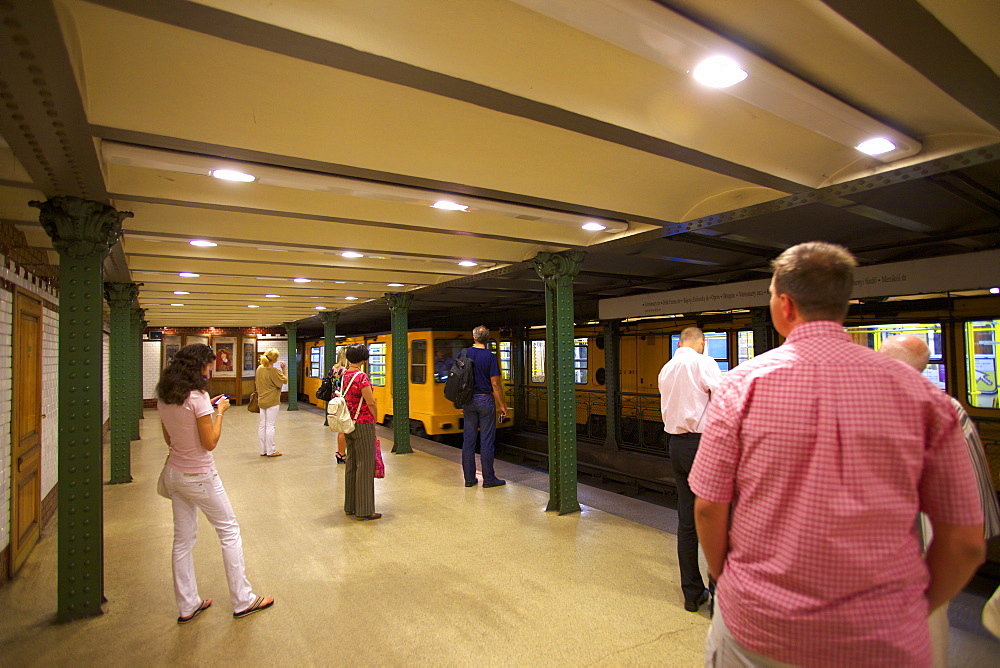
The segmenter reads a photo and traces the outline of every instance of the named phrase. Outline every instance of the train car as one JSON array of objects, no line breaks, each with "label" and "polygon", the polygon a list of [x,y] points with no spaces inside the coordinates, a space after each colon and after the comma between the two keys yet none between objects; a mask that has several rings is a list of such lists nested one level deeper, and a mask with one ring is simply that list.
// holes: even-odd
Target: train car
[{"label": "train car", "polygon": [[[448,434],[461,434],[464,427],[462,412],[444,397],[444,385],[451,365],[463,349],[473,345],[469,332],[445,330],[413,330],[407,333],[408,345],[409,416],[411,432],[419,436],[439,437]],[[337,350],[353,343],[365,343],[370,353],[366,369],[371,380],[378,409],[377,421],[387,426],[392,424],[394,414],[392,369],[393,349],[391,332],[383,332],[349,337],[337,343]],[[302,390],[313,404],[324,405],[314,396],[325,372],[331,365],[324,358],[324,339],[305,343],[306,371]],[[508,406],[508,416],[513,417],[513,401],[511,341],[491,337],[487,349],[497,354],[501,370],[501,380]],[[498,414],[497,427],[508,428],[514,423],[511,419],[500,423]]]}]

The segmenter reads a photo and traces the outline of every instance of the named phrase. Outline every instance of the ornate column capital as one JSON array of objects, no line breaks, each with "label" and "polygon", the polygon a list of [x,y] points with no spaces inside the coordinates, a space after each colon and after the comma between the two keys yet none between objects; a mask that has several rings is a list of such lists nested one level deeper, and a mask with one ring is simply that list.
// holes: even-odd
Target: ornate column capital
[{"label": "ornate column capital", "polygon": [[290,336],[296,335],[298,324],[297,322],[285,322],[281,324],[286,330],[286,334]]},{"label": "ornate column capital", "polygon": [[562,278],[567,278],[571,279],[579,273],[586,253],[578,250],[569,250],[557,253],[541,252],[532,259],[533,266],[541,279],[552,286]]},{"label": "ornate column capital", "polygon": [[404,311],[408,309],[413,299],[413,295],[409,293],[385,293],[385,298],[389,307],[390,311],[395,312],[398,310]]},{"label": "ornate column capital", "polygon": [[138,297],[140,284],[134,283],[126,283],[104,282],[104,295],[107,302],[111,307],[130,307]]},{"label": "ornate column capital", "polygon": [[326,326],[330,324],[336,325],[339,319],[340,315],[340,311],[328,311],[326,312],[321,312],[318,314],[320,319],[322,323]]},{"label": "ornate column capital", "polygon": [[85,259],[95,255],[106,256],[110,249],[118,240],[122,233],[121,220],[135,215],[131,212],[117,210],[110,206],[91,200],[86,200],[72,196],[58,196],[45,201],[30,201],[28,205],[40,209],[39,219],[43,228],[52,240],[54,246],[59,253],[75,259]]}]

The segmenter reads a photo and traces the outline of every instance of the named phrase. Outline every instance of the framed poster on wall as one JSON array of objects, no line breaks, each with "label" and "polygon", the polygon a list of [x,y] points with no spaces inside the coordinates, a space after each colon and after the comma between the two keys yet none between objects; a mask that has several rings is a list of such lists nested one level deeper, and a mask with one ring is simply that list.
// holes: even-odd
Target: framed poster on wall
[{"label": "framed poster on wall", "polygon": [[235,337],[214,337],[212,340],[212,346],[216,355],[214,370],[212,375],[216,378],[235,378],[238,361]]},{"label": "framed poster on wall", "polygon": [[242,346],[243,348],[243,371],[244,375],[248,374],[252,374],[256,371],[258,359],[256,344],[256,338],[244,338]]},{"label": "framed poster on wall", "polygon": [[162,337],[162,368],[165,368],[175,355],[181,348],[181,335],[167,335]]},{"label": "framed poster on wall", "polygon": [[208,345],[209,341],[208,337],[196,335],[187,335],[186,345],[201,344]]}]

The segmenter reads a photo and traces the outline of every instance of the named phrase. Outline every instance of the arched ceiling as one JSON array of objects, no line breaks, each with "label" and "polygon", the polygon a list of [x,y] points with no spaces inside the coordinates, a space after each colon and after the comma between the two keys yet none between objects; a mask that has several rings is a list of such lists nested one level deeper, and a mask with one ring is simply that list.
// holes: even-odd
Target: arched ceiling
[{"label": "arched ceiling", "polygon": [[[142,283],[139,301],[151,326],[267,326],[295,320],[314,327],[317,307],[341,311],[340,329],[382,330],[389,320],[382,296],[402,290],[414,293],[411,323],[448,326],[459,311],[506,323],[543,302],[531,260],[539,253],[579,249],[588,253],[575,284],[580,309],[589,312],[600,298],[760,276],[769,258],[798,241],[820,238],[847,244],[867,263],[980,249],[998,244],[1000,108],[1000,4],[994,2],[809,0],[322,0],[11,0],[0,5],[0,220],[23,231],[30,245],[59,260],[28,201],[66,194],[95,199],[134,213],[106,265],[108,279]],[[702,57],[729,54],[750,73],[731,89],[706,88],[689,75]],[[880,160],[853,148],[873,132],[891,137],[902,148]],[[235,183],[208,176],[221,167],[253,174],[255,183]],[[430,208],[439,199],[468,205],[467,212]],[[588,220],[606,223],[604,232],[581,229]],[[193,239],[213,240],[215,247],[192,247]]]}]

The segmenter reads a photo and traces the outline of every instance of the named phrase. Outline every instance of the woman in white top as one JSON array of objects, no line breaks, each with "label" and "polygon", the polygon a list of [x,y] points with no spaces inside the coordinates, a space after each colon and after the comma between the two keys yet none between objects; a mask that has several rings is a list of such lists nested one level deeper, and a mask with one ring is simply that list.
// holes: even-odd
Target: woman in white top
[{"label": "woman in white top", "polygon": [[[180,349],[164,370],[156,389],[163,434],[170,451],[163,480],[173,504],[174,535],[172,560],[175,594],[179,612],[178,623],[188,623],[213,603],[211,599],[201,599],[197,588],[192,551],[196,538],[198,520],[197,511],[201,510],[219,535],[235,619],[273,606],[273,597],[255,596],[245,574],[245,566],[239,527],[227,495],[216,470],[212,453],[220,440],[223,416],[230,406],[227,396],[220,395],[210,400],[207,390],[209,377],[216,355],[208,344],[193,344]],[[218,414],[214,415],[213,404],[218,407]]]}]

